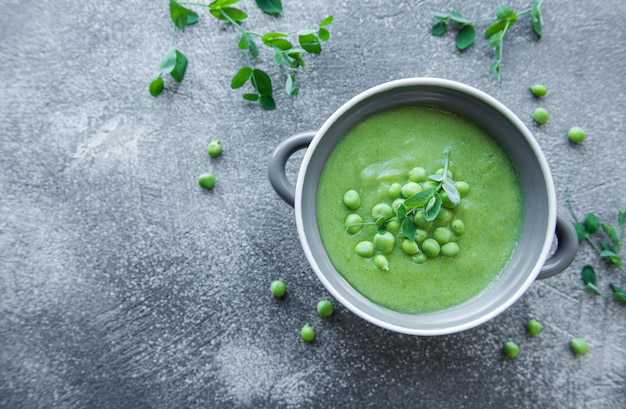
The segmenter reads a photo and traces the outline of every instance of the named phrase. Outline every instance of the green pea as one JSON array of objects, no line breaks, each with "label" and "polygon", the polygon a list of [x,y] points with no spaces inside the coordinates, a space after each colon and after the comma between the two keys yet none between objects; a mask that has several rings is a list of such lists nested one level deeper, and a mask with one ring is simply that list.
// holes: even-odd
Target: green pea
[{"label": "green pea", "polygon": [[[443,168],[441,168],[436,171],[437,176],[438,175],[443,175],[445,169]],[[451,179],[453,179],[453,173],[448,169],[447,173],[447,177]]]},{"label": "green pea", "polygon": [[422,186],[418,183],[410,181],[403,185],[402,190],[402,195],[404,198],[408,198],[421,191],[422,190]]},{"label": "green pea", "polygon": [[503,349],[506,356],[510,358],[515,358],[519,355],[520,351],[520,347],[515,342],[511,341],[508,341],[504,343]]},{"label": "green pea", "polygon": [[391,232],[398,232],[400,228],[400,222],[396,219],[391,219],[386,225],[387,230]]},{"label": "green pea", "polygon": [[391,206],[394,211],[396,211],[401,204],[403,204],[404,200],[404,198],[398,198],[393,201]]},{"label": "green pea", "polygon": [[371,213],[374,220],[382,219],[385,220],[390,219],[393,214],[394,211],[390,205],[386,203],[378,203],[372,208]]},{"label": "green pea", "polygon": [[374,265],[383,271],[389,271],[389,267],[387,258],[383,255],[382,254],[378,254],[374,257],[373,261]]},{"label": "green pea", "polygon": [[571,127],[568,131],[568,136],[571,141],[575,143],[581,143],[586,137],[586,132],[581,127],[575,126]]},{"label": "green pea", "polygon": [[207,147],[207,153],[212,157],[216,157],[220,155],[222,151],[222,144],[220,140],[217,140],[210,142]]},{"label": "green pea", "polygon": [[542,325],[539,320],[535,319],[532,319],[528,321],[527,326],[527,333],[532,336],[535,336],[539,334],[542,330]]},{"label": "green pea", "polygon": [[452,238],[452,234],[449,229],[448,229],[444,227],[440,227],[434,230],[433,237],[439,244],[444,244],[448,243],[451,239]]},{"label": "green pea", "polygon": [[419,248],[417,243],[414,240],[406,239],[402,241],[402,248],[405,253],[409,255],[413,255],[419,252]]},{"label": "green pea", "polygon": [[394,183],[389,186],[388,190],[388,194],[391,198],[395,199],[400,197],[402,192],[402,185],[399,183]]},{"label": "green pea", "polygon": [[302,339],[306,342],[312,342],[315,338],[315,333],[313,327],[308,323],[306,323],[302,328],[300,334]]},{"label": "green pea", "polygon": [[395,244],[395,238],[392,233],[387,231],[383,233],[376,233],[373,240],[375,248],[379,250],[381,253],[386,254],[390,253],[392,251]]},{"label": "green pea", "polygon": [[579,355],[583,355],[587,353],[588,351],[588,345],[586,341],[584,339],[580,338],[575,338],[570,341],[570,347],[574,354]]},{"label": "green pea", "polygon": [[447,208],[452,209],[456,208],[457,207],[459,203],[455,203],[451,201],[448,195],[445,191],[440,192],[440,194],[442,201],[442,205]]},{"label": "green pea", "polygon": [[548,121],[549,117],[549,113],[545,108],[541,107],[537,107],[533,112],[533,117],[536,122],[540,124],[544,124]]},{"label": "green pea", "polygon": [[425,169],[421,167],[415,167],[409,171],[408,175],[408,179],[413,182],[419,183],[420,182],[424,182],[427,178],[427,173]]},{"label": "green pea", "polygon": [[353,235],[360,231],[362,227],[363,221],[362,217],[357,214],[353,213],[347,215],[345,220],[346,230],[348,234]]},{"label": "green pea", "polygon": [[436,257],[439,255],[441,248],[440,250],[440,245],[435,239],[429,238],[422,243],[422,251],[427,257],[432,258]]},{"label": "green pea", "polygon": [[423,253],[418,253],[412,257],[413,262],[414,262],[417,264],[424,264],[427,260],[427,256]]},{"label": "green pea", "polygon": [[427,231],[420,229],[416,229],[415,236],[415,242],[417,243],[421,243],[428,238],[428,234]]},{"label": "green pea", "polygon": [[423,182],[421,185],[423,190],[425,190],[431,188],[436,188],[438,187],[438,183],[431,180],[430,180]]},{"label": "green pea", "polygon": [[531,92],[534,96],[539,97],[546,95],[548,91],[546,86],[542,84],[534,84],[529,87],[529,88]]},{"label": "green pea", "polygon": [[454,185],[459,193],[459,194],[464,195],[468,194],[470,190],[470,186],[467,182],[463,181],[458,181],[454,183]]},{"label": "green pea", "polygon": [[343,198],[343,201],[346,207],[351,210],[356,210],[360,207],[361,203],[361,199],[359,194],[356,190],[351,189],[347,191],[346,191]]},{"label": "green pea", "polygon": [[319,301],[316,307],[317,313],[322,317],[327,317],[331,316],[334,312],[334,308],[332,302],[328,300],[324,299]]},{"label": "green pea", "polygon": [[277,298],[284,296],[286,289],[284,282],[280,280],[275,280],[270,283],[270,291],[273,296]]},{"label": "green pea", "polygon": [[423,211],[419,211],[415,213],[414,218],[414,222],[418,228],[428,231],[429,231],[432,227],[433,222],[425,219],[424,213]]},{"label": "green pea", "polygon": [[354,250],[356,254],[364,258],[369,258],[373,256],[375,249],[374,245],[372,242],[368,241],[361,241],[355,246]]},{"label": "green pea", "polygon": [[455,242],[449,242],[441,246],[441,255],[445,256],[446,257],[453,257],[457,255],[460,251],[460,249],[459,245]]},{"label": "green pea", "polygon": [[446,208],[441,208],[435,219],[438,223],[443,224],[449,223],[453,216],[452,212]]},{"label": "green pea", "polygon": [[210,172],[203,174],[198,177],[198,184],[203,188],[208,190],[212,189],[215,185],[216,181],[215,176]]},{"label": "green pea", "polygon": [[459,235],[464,233],[465,231],[465,225],[463,221],[459,219],[454,219],[451,223],[451,228],[454,233],[459,234]]}]

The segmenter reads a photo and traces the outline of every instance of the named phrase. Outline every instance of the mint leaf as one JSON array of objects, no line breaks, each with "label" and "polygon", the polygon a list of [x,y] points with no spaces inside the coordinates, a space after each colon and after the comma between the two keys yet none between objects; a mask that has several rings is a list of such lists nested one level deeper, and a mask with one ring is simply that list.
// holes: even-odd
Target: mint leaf
[{"label": "mint leaf", "polygon": [[459,50],[464,50],[474,43],[476,35],[475,29],[473,25],[469,24],[464,24],[457,34],[455,39],[456,45]]},{"label": "mint leaf", "polygon": [[174,79],[175,81],[180,83],[183,79],[188,64],[188,60],[184,54],[177,50],[175,50],[176,56],[175,65],[170,74]]},{"label": "mint leaf", "polygon": [[273,97],[270,95],[261,95],[260,100],[261,106],[267,110],[274,110],[276,106]]},{"label": "mint leaf", "polygon": [[586,284],[596,284],[596,275],[595,271],[592,266],[589,265],[585,265],[582,270],[581,273],[581,278],[585,285]]},{"label": "mint leaf", "polygon": [[435,188],[428,188],[417,193],[411,196],[404,201],[402,205],[406,210],[410,210],[416,208],[421,207],[427,204],[432,198],[435,192]]},{"label": "mint leaf", "polygon": [[433,221],[438,215],[442,205],[442,199],[439,194],[435,193],[426,206],[424,212],[424,216],[425,220],[429,221]]},{"label": "mint leaf", "polygon": [[243,99],[250,101],[258,101],[259,99],[259,95],[257,94],[253,94],[247,93],[242,95]]},{"label": "mint leaf", "polygon": [[432,26],[431,30],[431,34],[434,36],[441,36],[446,32],[447,28],[447,23],[444,21],[439,21]]},{"label": "mint leaf", "polygon": [[318,39],[316,35],[312,33],[308,33],[304,34],[299,34],[298,39],[300,44],[305,51],[312,53],[317,54],[321,53],[321,46]]},{"label": "mint leaf", "polygon": [[231,88],[234,89],[240,88],[242,86],[247,82],[250,77],[252,73],[252,67],[248,66],[244,66],[238,71],[232,79],[231,82]]},{"label": "mint leaf", "polygon": [[183,30],[188,25],[195,24],[198,20],[198,14],[192,10],[187,8],[183,6],[176,0],[170,0],[169,9],[171,18],[174,24],[178,29]]},{"label": "mint leaf", "polygon": [[247,18],[247,14],[243,11],[239,9],[231,7],[218,7],[216,8],[210,8],[210,13],[215,17],[220,20],[224,21],[228,21],[232,20],[236,22],[239,22]]},{"label": "mint leaf", "polygon": [[270,77],[264,71],[255,68],[252,72],[252,79],[253,85],[259,95],[263,96],[266,95],[272,95],[272,85]]},{"label": "mint leaf", "polygon": [[402,225],[402,234],[407,238],[413,241],[415,240],[415,238],[417,227],[414,221],[411,217],[405,217],[403,222]]},{"label": "mint leaf", "polygon": [[162,77],[160,71],[153,79],[150,84],[149,89],[150,94],[154,97],[156,97],[161,94],[164,88],[164,81]]},{"label": "mint leaf", "polygon": [[282,5],[281,0],[256,0],[257,6],[264,12],[268,14],[275,15],[282,13]]}]

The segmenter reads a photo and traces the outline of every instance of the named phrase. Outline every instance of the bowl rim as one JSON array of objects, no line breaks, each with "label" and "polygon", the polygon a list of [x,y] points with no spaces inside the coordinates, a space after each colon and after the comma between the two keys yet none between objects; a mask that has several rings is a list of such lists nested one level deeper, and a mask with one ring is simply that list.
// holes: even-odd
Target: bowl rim
[{"label": "bowl rim", "polygon": [[[304,155],[296,183],[294,207],[298,235],[306,257],[318,278],[331,295],[352,312],[369,322],[386,329],[400,333],[425,336],[444,335],[468,330],[489,321],[507,309],[523,295],[535,280],[550,253],[556,221],[556,194],[548,163],[538,143],[526,126],[512,111],[493,97],[469,85],[452,80],[429,77],[416,77],[389,81],[370,88],[354,96],[335,111],[324,123],[315,135]],[[546,239],[533,268],[511,296],[503,303],[474,319],[461,324],[437,329],[411,328],[390,323],[364,311],[356,306],[333,286],[319,266],[310,246],[304,230],[302,198],[306,170],[316,149],[323,137],[335,122],[360,102],[374,97],[390,90],[405,87],[432,87],[448,89],[468,95],[482,101],[498,111],[520,131],[537,159],[544,179],[549,207],[545,235]]]}]

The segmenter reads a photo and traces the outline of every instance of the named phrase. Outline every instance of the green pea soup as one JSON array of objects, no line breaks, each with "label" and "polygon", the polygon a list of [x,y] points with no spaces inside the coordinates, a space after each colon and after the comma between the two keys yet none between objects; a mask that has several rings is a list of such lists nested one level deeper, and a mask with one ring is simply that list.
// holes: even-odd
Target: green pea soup
[{"label": "green pea soup", "polygon": [[[492,138],[482,129],[469,120],[452,113],[428,107],[408,106],[383,111],[373,114],[356,124],[340,139],[331,152],[321,174],[317,191],[317,221],[322,241],[330,259],[337,271],[358,291],[373,302],[399,312],[418,313],[440,310],[463,303],[486,289],[505,267],[515,248],[522,223],[522,198],[518,177],[506,155]],[[363,258],[354,252],[356,244],[365,240],[372,241],[378,229],[370,213],[373,206],[380,202],[392,204],[388,188],[394,183],[406,184],[409,171],[415,167],[423,167],[431,175],[443,166],[446,149],[449,149],[449,168],[455,181],[469,182],[470,191],[462,197],[461,204],[452,210],[455,218],[464,221],[465,232],[452,236],[461,249],[454,257],[437,256],[420,265],[402,251],[403,234],[395,233],[396,243],[391,253],[386,254],[390,271],[382,271],[373,264],[373,258]],[[358,213],[366,223],[358,233],[351,235],[346,231],[345,218],[350,213]],[[361,207],[350,211],[343,203],[343,194],[350,189],[356,190],[361,196]]]}]

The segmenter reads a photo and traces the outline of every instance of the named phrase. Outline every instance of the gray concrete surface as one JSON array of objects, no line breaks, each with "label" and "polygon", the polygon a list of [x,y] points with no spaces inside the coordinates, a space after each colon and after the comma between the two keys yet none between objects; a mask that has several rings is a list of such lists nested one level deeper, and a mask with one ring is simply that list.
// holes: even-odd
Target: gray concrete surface
[{"label": "gray concrete surface", "polygon": [[[569,196],[578,215],[594,210],[601,218],[613,220],[618,207],[626,207],[625,120],[626,2],[546,0],[544,37],[537,42],[525,17],[511,31],[504,48],[503,80],[499,82],[487,72],[493,53],[481,37],[467,52],[456,52],[451,34],[436,39],[429,34],[433,12],[455,9],[472,18],[493,14],[500,1],[327,1],[283,0],[284,12],[278,19],[261,14],[251,0],[243,0],[239,6],[249,12],[247,27],[259,31],[301,29],[334,13],[330,40],[300,76],[301,94],[296,100],[276,91],[278,108],[271,113],[243,101],[229,86],[231,76],[245,61],[236,32],[199,9],[200,22],[176,37],[176,46],[190,58],[186,77],[179,86],[168,82],[164,94],[154,99],[146,87],[171,39],[167,2],[127,1],[121,2],[2,0],[0,18],[0,402],[1,408],[419,408],[626,408],[626,304],[582,292],[579,277],[582,266],[593,262],[604,290],[611,281],[626,287],[623,275],[599,261],[588,245],[582,245],[572,266],[559,276],[537,283],[510,309],[482,326],[460,334],[431,338],[398,335],[368,324],[338,304],[335,316],[324,320],[315,315],[315,302],[329,295],[308,266],[297,237],[293,210],[276,196],[267,179],[267,161],[274,147],[291,133],[318,128],[331,113],[354,94],[385,81],[414,76],[434,76],[461,81],[486,91],[511,108],[532,130],[551,164],[561,212]],[[566,130],[575,123],[587,129],[588,139],[577,147],[567,142]],[[574,357],[567,343],[574,336],[586,337],[591,347],[587,356]],[[217,186],[210,193],[197,187],[196,176],[210,170],[217,175]],[[284,279],[289,296],[275,301],[267,292],[270,280]],[[500,351],[503,341],[516,340],[523,350],[516,360],[506,360]],[[536,338],[526,337],[523,325],[533,316],[544,322],[544,332]],[[207,142],[217,137],[224,141],[224,155],[213,160],[204,153]],[[540,103],[553,114],[548,123],[537,127],[530,116]],[[310,346],[299,339],[299,328],[310,321],[319,335]],[[537,102],[526,88],[537,81],[551,88],[548,96]],[[289,176],[295,181],[301,152],[289,163]],[[278,76],[266,53],[257,64]],[[508,2],[515,9],[525,8],[530,0]]]}]

